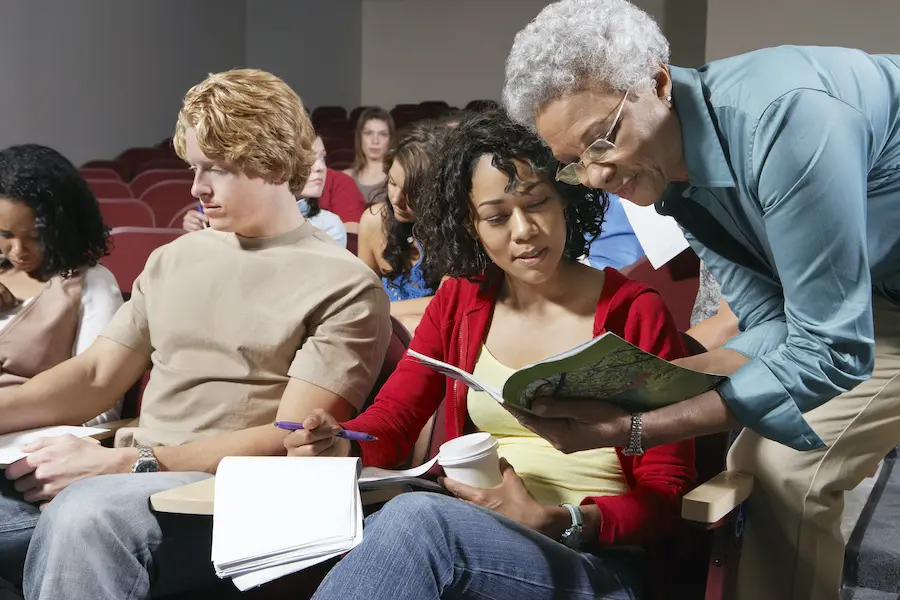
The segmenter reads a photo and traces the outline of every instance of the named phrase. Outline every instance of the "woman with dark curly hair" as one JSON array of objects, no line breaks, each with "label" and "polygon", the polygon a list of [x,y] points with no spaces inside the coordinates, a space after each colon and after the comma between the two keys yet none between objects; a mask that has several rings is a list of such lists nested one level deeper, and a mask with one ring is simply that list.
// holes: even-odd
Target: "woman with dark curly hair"
[{"label": "woman with dark curly hair", "polygon": [[[331,571],[314,598],[417,600],[453,597],[508,599],[639,598],[642,579],[640,546],[670,536],[679,523],[681,497],[696,481],[692,441],[657,446],[640,455],[624,456],[622,447],[564,454],[524,427],[486,393],[468,389],[405,356],[367,411],[340,425],[328,413],[314,412],[284,441],[291,456],[360,454],[364,464],[393,468],[407,457],[417,436],[441,403],[446,402],[446,432],[449,439],[477,430],[491,433],[498,440],[503,483],[489,489],[478,489],[444,478],[444,487],[466,503],[438,494],[402,493],[369,519],[366,539]],[[515,369],[554,356],[608,331],[669,360],[685,355],[683,342],[658,293],[609,269],[598,271],[577,261],[600,231],[606,202],[602,192],[555,183],[557,162],[534,134],[498,113],[473,116],[445,135],[416,229],[426,249],[426,270],[451,275],[430,302],[410,348],[473,373],[498,390]],[[367,432],[378,439],[355,446],[333,434],[343,428]]]},{"label": "woman with dark curly hair", "polygon": [[387,157],[387,175],[386,186],[388,202],[378,203],[366,210],[359,223],[358,257],[381,277],[385,289],[392,302],[391,313],[411,329],[416,325],[441,281],[441,275],[425,276],[422,269],[424,256],[421,244],[414,238],[413,227],[417,217],[417,205],[425,192],[428,170],[442,132],[447,128],[430,122],[417,125],[405,135]]},{"label": "woman with dark curly hair", "polygon": [[[17,385],[87,349],[122,304],[122,298],[114,276],[97,261],[109,252],[109,229],[104,225],[97,201],[77,169],[63,156],[50,148],[31,144],[10,147],[0,153],[0,389]],[[120,409],[119,405],[90,422],[94,424],[118,419]]]}]

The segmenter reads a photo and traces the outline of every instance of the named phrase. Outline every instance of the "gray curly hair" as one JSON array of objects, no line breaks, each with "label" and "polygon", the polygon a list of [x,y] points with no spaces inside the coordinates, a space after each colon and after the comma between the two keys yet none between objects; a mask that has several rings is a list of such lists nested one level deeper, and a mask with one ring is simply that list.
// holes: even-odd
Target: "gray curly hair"
[{"label": "gray curly hair", "polygon": [[652,17],[626,0],[560,0],[545,7],[532,22],[517,34],[507,61],[503,99],[506,110],[514,120],[533,128],[536,114],[550,102],[571,93],[596,85],[619,91],[647,88],[651,85],[660,65],[669,62],[669,43]]}]

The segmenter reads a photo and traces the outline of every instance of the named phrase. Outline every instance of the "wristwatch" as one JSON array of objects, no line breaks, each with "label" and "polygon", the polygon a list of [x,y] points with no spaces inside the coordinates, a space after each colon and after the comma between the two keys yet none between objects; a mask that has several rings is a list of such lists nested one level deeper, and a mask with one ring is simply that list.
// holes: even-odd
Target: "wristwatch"
[{"label": "wristwatch", "polygon": [[623,451],[623,455],[628,456],[640,456],[644,454],[644,450],[642,444],[642,413],[633,413],[631,416],[631,424],[628,444]]},{"label": "wristwatch", "polygon": [[572,522],[571,526],[565,530],[559,540],[563,544],[568,547],[577,550],[582,548],[584,542],[583,537],[583,533],[584,527],[582,514],[580,508],[568,503],[563,503],[558,506],[564,507],[568,510],[571,516]]},{"label": "wristwatch", "polygon": [[136,445],[139,455],[131,470],[132,473],[137,473],[158,472],[160,469],[159,463],[153,451],[152,447],[144,445]]}]

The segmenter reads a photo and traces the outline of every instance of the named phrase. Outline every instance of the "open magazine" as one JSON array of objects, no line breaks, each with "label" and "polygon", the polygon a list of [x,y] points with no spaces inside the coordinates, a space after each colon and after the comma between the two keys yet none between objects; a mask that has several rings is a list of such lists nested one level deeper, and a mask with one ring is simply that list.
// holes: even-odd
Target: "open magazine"
[{"label": "open magazine", "polygon": [[643,412],[679,402],[714,388],[727,378],[722,375],[705,373],[678,366],[634,346],[615,334],[607,332],[566,352],[516,370],[505,383],[502,390],[493,389],[470,373],[412,350],[407,351],[410,357],[436,371],[464,383],[472,390],[485,392],[502,404],[506,404],[529,411],[536,397],[595,398],[615,404],[630,412]]}]

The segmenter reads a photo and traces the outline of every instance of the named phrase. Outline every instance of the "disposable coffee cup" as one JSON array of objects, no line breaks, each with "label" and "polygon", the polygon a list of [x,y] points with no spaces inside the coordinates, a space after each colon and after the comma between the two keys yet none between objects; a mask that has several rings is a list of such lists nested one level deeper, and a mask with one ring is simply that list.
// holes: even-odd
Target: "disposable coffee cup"
[{"label": "disposable coffee cup", "polygon": [[498,485],[503,481],[500,469],[498,450],[499,442],[487,432],[479,432],[459,437],[441,445],[438,457],[438,463],[444,470],[446,476],[465,484],[480,488],[490,488]]}]

